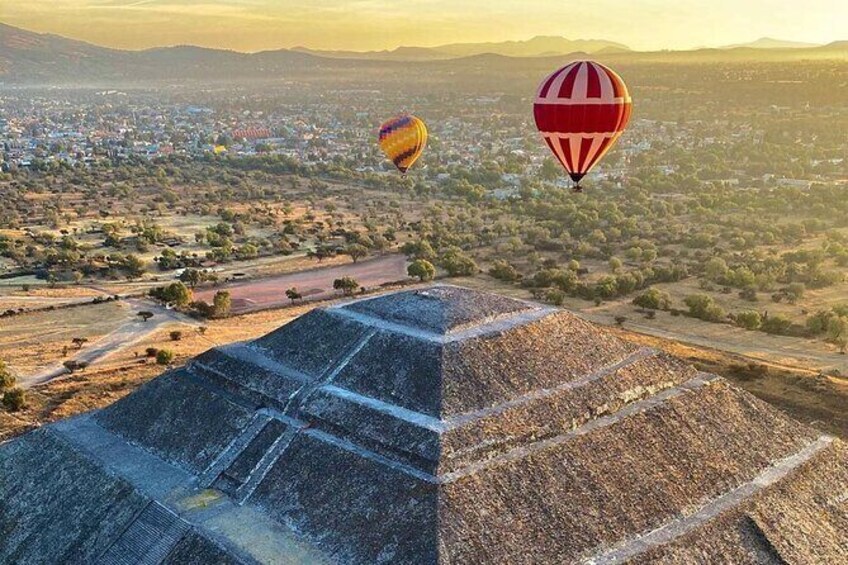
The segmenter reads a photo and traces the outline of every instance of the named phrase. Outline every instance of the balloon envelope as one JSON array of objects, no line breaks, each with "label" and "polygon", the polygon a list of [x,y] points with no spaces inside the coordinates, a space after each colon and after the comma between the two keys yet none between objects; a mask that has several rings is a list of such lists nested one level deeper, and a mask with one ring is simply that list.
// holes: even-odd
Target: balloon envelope
[{"label": "balloon envelope", "polygon": [[420,156],[423,151],[427,141],[427,130],[424,122],[415,116],[405,115],[390,120],[381,125],[379,133],[379,144],[386,155],[404,175]]},{"label": "balloon envelope", "polygon": [[590,61],[576,61],[557,70],[546,77],[539,86],[534,104],[534,116],[536,124],[548,146],[574,182],[578,183],[611,148],[623,132],[631,116],[632,102],[625,83],[616,73],[602,64]]}]

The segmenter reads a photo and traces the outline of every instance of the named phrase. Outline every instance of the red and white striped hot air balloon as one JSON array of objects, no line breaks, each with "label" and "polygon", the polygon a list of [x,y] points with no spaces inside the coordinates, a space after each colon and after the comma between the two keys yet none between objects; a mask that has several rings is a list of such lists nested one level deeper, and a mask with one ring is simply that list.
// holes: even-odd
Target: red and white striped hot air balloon
[{"label": "red and white striped hot air balloon", "polygon": [[600,63],[589,61],[576,61],[555,71],[543,80],[538,90],[534,105],[535,122],[546,143],[575,183],[575,190],[580,191],[579,182],[606,153],[623,133],[631,114],[632,102],[624,81],[613,71]]}]

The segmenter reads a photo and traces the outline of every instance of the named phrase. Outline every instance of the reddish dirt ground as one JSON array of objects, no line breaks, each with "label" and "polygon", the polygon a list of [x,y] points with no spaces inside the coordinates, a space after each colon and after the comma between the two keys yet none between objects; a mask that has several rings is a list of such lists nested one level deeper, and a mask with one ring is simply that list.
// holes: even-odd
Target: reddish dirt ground
[{"label": "reddish dirt ground", "polygon": [[263,309],[288,304],[289,300],[285,294],[286,290],[294,287],[307,299],[325,298],[334,294],[333,281],[344,276],[350,276],[357,280],[361,286],[369,288],[390,282],[406,279],[406,259],[403,255],[394,254],[352,264],[314,269],[272,277],[224,285],[214,288],[199,290],[194,294],[197,299],[211,302],[216,290],[225,289],[231,292],[233,311],[237,313]]}]

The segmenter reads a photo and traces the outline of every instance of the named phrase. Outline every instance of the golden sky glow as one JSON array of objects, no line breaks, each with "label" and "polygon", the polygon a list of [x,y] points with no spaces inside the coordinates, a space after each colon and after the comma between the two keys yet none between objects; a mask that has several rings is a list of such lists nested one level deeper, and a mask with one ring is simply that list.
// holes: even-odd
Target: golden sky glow
[{"label": "golden sky glow", "polygon": [[35,31],[55,33],[107,46],[135,49],[166,45],[185,44],[253,51],[302,45],[314,48],[366,50],[392,48],[402,45],[429,46],[447,43],[526,39],[536,35],[557,35],[575,39],[595,38],[616,41],[641,50],[678,49],[746,42],[765,36],[820,43],[848,38],[848,0],[609,0],[293,0],[0,0],[0,21]]}]

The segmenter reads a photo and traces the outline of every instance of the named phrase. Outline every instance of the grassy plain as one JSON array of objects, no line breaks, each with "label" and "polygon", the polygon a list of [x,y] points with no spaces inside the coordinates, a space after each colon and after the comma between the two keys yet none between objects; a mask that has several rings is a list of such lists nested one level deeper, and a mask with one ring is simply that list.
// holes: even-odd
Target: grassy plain
[{"label": "grassy plain", "polygon": [[68,347],[68,353],[72,353],[77,348],[72,341],[75,337],[92,342],[116,329],[134,316],[134,311],[122,302],[108,302],[100,304],[36,312],[0,319],[0,356],[17,374],[29,374],[43,367],[62,360],[64,348]]}]

